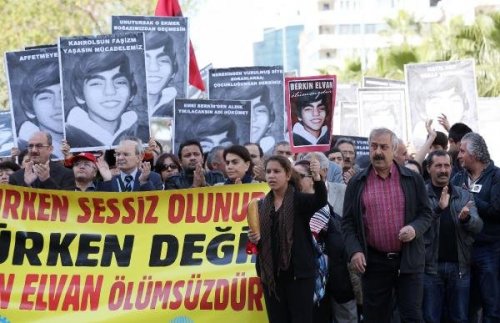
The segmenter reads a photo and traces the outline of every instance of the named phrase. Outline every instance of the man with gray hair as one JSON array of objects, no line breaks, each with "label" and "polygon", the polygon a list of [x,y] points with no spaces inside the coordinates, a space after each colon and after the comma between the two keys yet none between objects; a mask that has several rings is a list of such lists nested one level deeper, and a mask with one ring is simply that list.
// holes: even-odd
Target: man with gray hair
[{"label": "man with gray hair", "polygon": [[355,161],[356,159],[356,147],[354,141],[348,138],[339,138],[335,144],[335,148],[339,149],[343,157],[344,162],[343,163],[343,175],[342,173],[344,183],[348,183],[351,178],[359,169],[356,169]]},{"label": "man with gray hair", "polygon": [[209,170],[212,171],[219,171],[225,178],[226,176],[226,164],[223,155],[224,149],[227,147],[221,146],[215,146],[208,152],[207,157],[206,163]]},{"label": "man with gray hair", "polygon": [[463,169],[454,175],[452,184],[466,188],[472,193],[480,217],[484,223],[482,231],[476,235],[472,252],[471,267],[471,292],[469,316],[469,320],[476,318],[478,310],[482,307],[483,322],[500,322],[500,197],[500,169],[496,167],[490,157],[486,143],[482,136],[477,133],[469,132],[462,137],[458,154],[458,160]]},{"label": "man with gray hair", "polygon": [[121,173],[114,176],[110,179],[99,183],[96,189],[97,191],[116,192],[146,191],[157,190],[162,190],[163,186],[160,175],[151,171],[151,164],[148,162],[143,162],[144,152],[144,148],[141,140],[136,137],[124,137],[120,142],[118,146],[115,150],[116,164]]},{"label": "man with gray hair", "polygon": [[342,222],[343,234],[347,253],[352,265],[357,272],[362,273],[363,303],[364,322],[390,322],[394,294],[402,322],[422,322],[423,275],[425,262],[425,249],[423,235],[431,225],[432,215],[423,180],[420,175],[394,162],[394,154],[398,143],[396,135],[388,128],[379,128],[371,131],[369,138],[370,156],[371,165],[354,175],[346,186]]}]

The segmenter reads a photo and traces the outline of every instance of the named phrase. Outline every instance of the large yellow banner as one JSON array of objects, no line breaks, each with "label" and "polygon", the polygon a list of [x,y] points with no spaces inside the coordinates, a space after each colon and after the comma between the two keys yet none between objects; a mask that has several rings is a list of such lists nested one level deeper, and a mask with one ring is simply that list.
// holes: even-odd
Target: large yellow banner
[{"label": "large yellow banner", "polygon": [[0,186],[0,323],[51,322],[170,322],[174,323],[203,322],[266,322],[265,305],[260,283],[255,272],[254,256],[246,254],[246,207],[251,198],[263,196],[269,188],[264,184],[246,184],[184,190],[131,193],[91,193],[39,190],[10,186]]}]

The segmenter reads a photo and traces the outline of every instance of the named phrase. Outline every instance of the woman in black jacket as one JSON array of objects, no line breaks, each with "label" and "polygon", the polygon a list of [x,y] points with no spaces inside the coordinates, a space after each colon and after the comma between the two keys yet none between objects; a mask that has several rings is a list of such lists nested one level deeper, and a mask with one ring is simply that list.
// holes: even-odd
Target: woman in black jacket
[{"label": "woman in black jacket", "polygon": [[309,225],[309,221],[315,212],[327,203],[327,196],[326,187],[320,176],[320,162],[314,158],[311,162],[311,172],[314,183],[315,194],[308,194],[299,192],[294,185],[290,183],[294,173],[290,160],[282,156],[271,156],[265,163],[266,180],[271,190],[259,205],[260,234],[249,232],[249,240],[256,244],[258,249],[257,264],[257,271],[262,283],[269,322],[296,322],[305,323],[312,322],[313,296],[315,279],[317,268]]}]

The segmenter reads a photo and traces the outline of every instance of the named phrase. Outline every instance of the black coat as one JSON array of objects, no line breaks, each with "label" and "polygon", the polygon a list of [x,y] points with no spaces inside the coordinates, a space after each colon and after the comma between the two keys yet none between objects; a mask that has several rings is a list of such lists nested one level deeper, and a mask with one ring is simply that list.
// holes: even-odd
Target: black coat
[{"label": "black coat", "polygon": [[[403,243],[400,268],[401,273],[423,273],[425,262],[425,249],[423,236],[431,224],[433,217],[428,198],[424,182],[420,175],[404,167],[397,166],[400,176],[400,184],[405,197],[405,206],[404,225],[410,225],[414,228],[416,235],[414,239],[407,243]],[[342,227],[346,249],[349,258],[350,260],[355,252],[363,252],[367,258],[367,247],[363,217],[364,211],[362,205],[362,195],[367,179],[369,173],[372,169],[371,165],[354,176],[349,182],[346,189],[344,204],[342,223]]]},{"label": "black coat", "polygon": [[[57,161],[49,161],[50,174],[50,178],[43,182],[37,179],[32,183],[31,187],[36,188],[46,189],[63,190],[75,190],[75,180],[73,170],[64,167],[61,162]],[[21,169],[10,175],[9,180],[9,184],[28,187],[24,181],[25,170]]]}]

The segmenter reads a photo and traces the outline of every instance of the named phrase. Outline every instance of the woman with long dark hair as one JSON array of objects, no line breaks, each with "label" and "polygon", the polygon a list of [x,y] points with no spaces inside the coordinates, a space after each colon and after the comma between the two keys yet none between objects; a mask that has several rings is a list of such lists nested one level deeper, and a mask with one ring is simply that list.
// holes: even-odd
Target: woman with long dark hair
[{"label": "woman with long dark hair", "polygon": [[310,167],[314,185],[315,194],[301,193],[293,181],[294,171],[290,162],[286,157],[274,155],[270,157],[265,163],[266,180],[271,190],[260,203],[258,207],[260,232],[249,232],[249,240],[257,246],[258,253],[256,266],[263,288],[269,322],[290,322],[305,323],[312,322],[313,313],[313,297],[317,268],[310,229],[309,222],[314,213],[327,203],[327,193],[325,184],[321,181],[319,161],[315,158],[311,161]]}]

